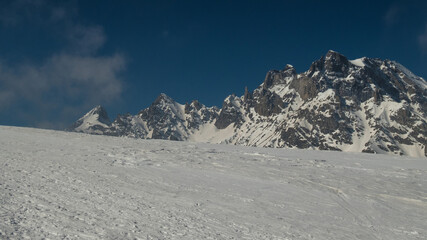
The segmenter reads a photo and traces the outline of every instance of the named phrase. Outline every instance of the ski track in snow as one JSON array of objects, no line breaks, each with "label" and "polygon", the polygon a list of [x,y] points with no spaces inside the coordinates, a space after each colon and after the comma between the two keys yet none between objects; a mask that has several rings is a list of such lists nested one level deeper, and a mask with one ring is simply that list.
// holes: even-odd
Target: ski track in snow
[{"label": "ski track in snow", "polygon": [[142,140],[25,128],[0,126],[0,239],[248,239],[427,239],[427,159],[384,155],[302,150],[270,149],[236,146],[154,140]]}]

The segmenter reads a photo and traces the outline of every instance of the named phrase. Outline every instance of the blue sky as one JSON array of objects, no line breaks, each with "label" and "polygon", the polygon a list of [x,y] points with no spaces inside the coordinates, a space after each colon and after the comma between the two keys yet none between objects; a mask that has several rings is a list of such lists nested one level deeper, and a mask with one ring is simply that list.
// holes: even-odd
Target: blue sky
[{"label": "blue sky", "polygon": [[330,49],[340,52],[352,60],[363,56],[397,60],[422,78],[427,78],[427,1],[216,1],[71,1],[18,0],[0,2],[0,124],[62,129],[99,103],[106,107],[112,119],[119,113],[135,113],[149,106],[160,93],[165,93],[181,103],[196,99],[208,106],[221,106],[223,99],[231,93],[242,95],[245,88],[254,89],[262,82],[268,69],[282,69],[287,63],[291,64],[300,72],[306,71],[312,62],[318,59]]}]

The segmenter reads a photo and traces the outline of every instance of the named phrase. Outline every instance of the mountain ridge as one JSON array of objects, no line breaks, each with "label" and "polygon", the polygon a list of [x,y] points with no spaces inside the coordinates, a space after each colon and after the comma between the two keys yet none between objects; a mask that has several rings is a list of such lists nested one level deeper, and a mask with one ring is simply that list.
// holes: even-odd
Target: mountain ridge
[{"label": "mountain ridge", "polygon": [[163,93],[147,108],[134,115],[120,115],[111,123],[105,122],[105,114],[99,118],[83,116],[67,130],[94,134],[188,141],[196,141],[266,147],[311,148],[311,149],[379,153],[389,153],[413,156],[427,156],[426,140],[427,84],[424,79],[415,75],[402,65],[394,61],[366,57],[350,60],[340,53],[330,50],[318,60],[314,61],[306,72],[298,73],[292,65],[288,64],[283,70],[269,70],[262,84],[251,92],[246,88],[243,96],[239,97],[233,94],[225,99],[221,108],[207,107],[196,100],[182,105]]}]

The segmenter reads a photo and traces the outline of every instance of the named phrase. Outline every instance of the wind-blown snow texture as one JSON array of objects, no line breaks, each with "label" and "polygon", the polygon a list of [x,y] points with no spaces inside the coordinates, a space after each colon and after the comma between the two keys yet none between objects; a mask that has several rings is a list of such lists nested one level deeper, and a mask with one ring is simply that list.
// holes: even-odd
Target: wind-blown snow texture
[{"label": "wind-blown snow texture", "polygon": [[1,126],[0,134],[0,239],[242,239],[424,239],[427,235],[427,161],[423,158],[323,151],[258,148],[239,146],[122,138],[75,133]]},{"label": "wind-blown snow texture", "polygon": [[[227,143],[247,146],[300,148],[307,149],[334,150],[352,152],[387,153],[413,156],[418,157],[427,156],[427,82],[422,78],[416,76],[403,66],[393,61],[367,58],[362,58],[349,61],[345,56],[330,50],[325,56],[313,63],[308,71],[298,74],[290,64],[280,71],[274,70],[268,72],[264,82],[251,93],[246,89],[244,96],[239,97],[232,95],[226,98],[221,109],[214,107],[208,108],[196,101],[182,105],[177,103],[165,94],[161,94],[151,106],[136,115],[119,115],[113,123],[98,120],[106,117],[88,113],[72,126],[69,130],[88,133],[130,137],[195,141],[196,142]],[[100,106],[91,111],[92,113],[105,112]]]}]

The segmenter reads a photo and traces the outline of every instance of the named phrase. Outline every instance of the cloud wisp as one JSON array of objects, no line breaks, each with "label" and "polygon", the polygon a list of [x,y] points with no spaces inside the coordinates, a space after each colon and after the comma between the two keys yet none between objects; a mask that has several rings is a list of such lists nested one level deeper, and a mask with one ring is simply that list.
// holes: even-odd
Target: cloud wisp
[{"label": "cloud wisp", "polygon": [[424,32],[420,35],[418,37],[418,41],[419,45],[423,52],[423,53],[427,53],[427,24],[426,24]]},{"label": "cloud wisp", "polygon": [[384,16],[383,19],[386,25],[387,26],[389,27],[395,24],[399,21],[400,16],[402,12],[402,7],[395,3],[389,7]]},{"label": "cloud wisp", "polygon": [[[65,128],[75,116],[82,113],[92,106],[99,104],[107,104],[120,99],[123,87],[122,73],[126,67],[126,60],[121,54],[101,55],[98,50],[103,47],[107,39],[102,27],[97,25],[89,26],[78,25],[62,8],[48,6],[41,0],[36,11],[50,11],[52,16],[63,21],[65,16],[67,24],[62,34],[68,43],[63,49],[59,49],[47,58],[29,63],[8,64],[7,59],[0,58],[0,111],[5,112],[24,106],[17,117],[24,118],[31,118],[30,126],[54,128]],[[8,24],[19,24],[20,20],[12,14],[8,19]],[[21,3],[20,7],[27,7]]]}]

